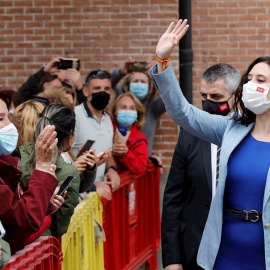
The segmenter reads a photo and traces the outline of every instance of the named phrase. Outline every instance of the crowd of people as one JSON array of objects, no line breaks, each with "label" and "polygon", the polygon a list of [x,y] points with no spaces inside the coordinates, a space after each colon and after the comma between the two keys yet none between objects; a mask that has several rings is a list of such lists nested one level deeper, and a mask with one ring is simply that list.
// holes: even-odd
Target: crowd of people
[{"label": "crowd of people", "polygon": [[[155,159],[157,165],[162,166],[161,160],[152,151],[156,126],[159,118],[166,110],[173,120],[182,128],[175,151],[164,195],[162,222],[162,244],[163,264],[166,270],[212,269],[219,270],[257,270],[270,269],[269,237],[270,229],[269,175],[270,157],[270,56],[260,57],[252,62],[242,77],[236,68],[226,63],[219,63],[206,69],[201,77],[200,91],[203,111],[188,103],[182,93],[170,63],[170,57],[175,47],[188,30],[187,20],[180,20],[174,28],[173,22],[161,37],[156,48],[157,65],[146,64],[145,71],[130,71],[127,67],[134,60],[129,60],[111,74],[103,69],[91,70],[83,82],[79,68],[60,68],[59,64],[64,57],[56,57],[34,74],[16,91],[4,87],[0,87],[0,182],[1,186],[0,233],[0,267],[4,266],[13,254],[42,235],[61,236],[66,233],[74,210],[86,193],[94,191],[109,201],[121,183],[119,173],[127,170],[132,174],[142,174],[147,168],[149,158]],[[60,187],[69,176],[73,179],[69,189],[59,194]]]},{"label": "crowd of people", "polygon": [[[42,235],[59,237],[66,233],[75,208],[87,192],[94,191],[107,200],[111,200],[113,192],[117,190],[120,184],[120,178],[119,173],[127,170],[132,174],[140,175],[146,171],[149,158],[151,154],[155,130],[158,118],[165,110],[163,103],[149,75],[150,64],[144,71],[136,72],[128,72],[126,68],[117,69],[111,74],[105,70],[97,69],[90,71],[86,78],[84,84],[80,71],[76,68],[70,68],[62,69],[58,64],[64,57],[56,57],[37,72],[29,77],[17,91],[4,87],[0,88],[0,164],[1,200],[0,221],[5,231],[1,236],[1,250],[0,263],[1,267],[7,263],[10,256]],[[72,177],[72,182],[67,190],[60,194],[59,189],[68,177]],[[161,165],[161,161],[156,157],[157,164]],[[143,84],[143,96],[140,90]],[[129,61],[123,65],[128,66]]]}]

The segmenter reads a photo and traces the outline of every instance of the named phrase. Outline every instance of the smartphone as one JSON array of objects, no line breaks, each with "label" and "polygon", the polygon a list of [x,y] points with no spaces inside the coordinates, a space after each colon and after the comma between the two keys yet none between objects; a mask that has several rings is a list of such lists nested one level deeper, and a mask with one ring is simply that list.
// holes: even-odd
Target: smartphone
[{"label": "smartphone", "polygon": [[[102,158],[105,153],[106,152],[101,151],[103,152],[101,152],[95,156],[99,159]],[[111,149],[108,150],[112,151],[112,147]]]},{"label": "smartphone", "polygon": [[143,62],[139,62],[127,63],[126,65],[127,71],[128,73],[133,72],[140,72],[147,71],[146,67],[147,63],[146,61],[141,61]]},{"label": "smartphone", "polygon": [[6,233],[6,232],[0,220],[0,239],[2,239]]},{"label": "smartphone", "polygon": [[102,158],[102,157],[105,153],[103,151],[99,153],[99,155],[98,153],[96,157],[99,159]]},{"label": "smartphone", "polygon": [[95,141],[91,140],[87,140],[86,142],[80,151],[77,156],[77,158],[83,154],[84,152],[89,151],[89,150]]},{"label": "smartphone", "polygon": [[69,69],[74,68],[78,70],[80,69],[80,60],[78,59],[69,58],[65,58],[63,59],[59,59],[60,61],[58,64],[58,69]]},{"label": "smartphone", "polygon": [[65,180],[61,185],[59,190],[57,194],[58,195],[62,196],[63,194],[69,187],[76,178],[77,177],[72,176],[68,176]]},{"label": "smartphone", "polygon": [[127,132],[127,127],[123,126],[118,126],[118,129],[122,136],[126,136]]}]

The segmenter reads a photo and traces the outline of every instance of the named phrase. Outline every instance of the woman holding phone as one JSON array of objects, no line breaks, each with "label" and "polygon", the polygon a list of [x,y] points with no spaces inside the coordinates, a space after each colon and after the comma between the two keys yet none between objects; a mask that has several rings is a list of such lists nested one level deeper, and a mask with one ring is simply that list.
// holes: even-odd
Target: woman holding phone
[{"label": "woman holding phone", "polygon": [[53,162],[56,166],[55,173],[56,177],[59,181],[60,186],[68,176],[74,176],[75,179],[70,186],[66,195],[64,204],[52,216],[52,224],[49,228],[54,236],[62,236],[67,230],[70,220],[75,208],[79,202],[79,193],[81,184],[81,180],[77,169],[74,165],[66,163],[62,158],[61,153],[69,151],[69,150],[75,139],[74,131],[75,125],[75,115],[73,111],[61,105],[55,104],[47,106],[44,110],[36,125],[34,137],[34,141],[26,144],[20,147],[21,159],[19,163],[19,169],[22,171],[21,184],[24,189],[29,185],[31,172],[33,171],[34,162],[36,157],[33,149],[36,143],[36,139],[42,131],[46,125],[54,125],[57,133],[57,138],[58,140],[57,145],[54,150]]},{"label": "woman holding phone", "polygon": [[[46,106],[50,104],[50,102],[47,98],[43,97],[38,97],[35,99],[28,100],[18,106],[15,110],[14,115],[19,118],[22,122],[24,128],[19,131],[19,141],[17,147],[18,148],[22,145],[33,141],[35,130],[35,126],[42,112]],[[71,151],[66,152],[61,152],[62,157],[66,163],[73,164],[78,170],[81,179],[80,192],[84,192],[90,189],[95,177],[96,173],[96,157],[94,153],[83,153],[77,160],[73,155]],[[58,99],[59,102],[65,98],[64,94],[65,93],[61,92],[62,98]],[[64,106],[66,104],[60,104]]]}]

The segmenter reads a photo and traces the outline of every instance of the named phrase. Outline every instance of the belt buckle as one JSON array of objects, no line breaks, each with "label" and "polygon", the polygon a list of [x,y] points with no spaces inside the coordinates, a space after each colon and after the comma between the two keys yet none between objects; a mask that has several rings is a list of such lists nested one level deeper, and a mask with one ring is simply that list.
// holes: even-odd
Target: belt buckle
[{"label": "belt buckle", "polygon": [[244,210],[245,214],[246,212],[245,220],[248,221],[249,219],[248,218],[248,214],[251,213],[256,213],[256,219],[250,219],[250,221],[255,223],[256,222],[259,220],[259,213],[255,210],[249,210],[251,211]]}]

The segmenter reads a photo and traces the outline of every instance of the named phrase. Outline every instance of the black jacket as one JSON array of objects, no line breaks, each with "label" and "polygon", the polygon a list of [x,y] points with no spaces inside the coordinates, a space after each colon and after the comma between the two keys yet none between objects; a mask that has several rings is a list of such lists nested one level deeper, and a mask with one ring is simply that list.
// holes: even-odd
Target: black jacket
[{"label": "black jacket", "polygon": [[181,130],[174,154],[170,172],[164,194],[162,220],[162,248],[163,266],[180,263],[184,269],[190,269],[191,265],[196,264],[196,256],[201,239],[203,231],[208,215],[212,197],[212,184],[211,161],[211,144],[196,137],[183,130]]},{"label": "black jacket", "polygon": [[21,95],[24,101],[31,99],[36,95],[40,93],[39,88],[38,90],[38,85],[42,77],[46,75],[43,68],[42,67],[39,71],[29,77],[26,82],[24,82],[18,90],[18,91]]}]

